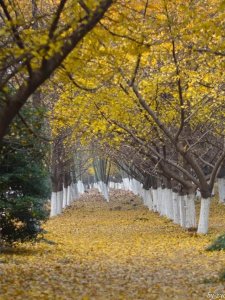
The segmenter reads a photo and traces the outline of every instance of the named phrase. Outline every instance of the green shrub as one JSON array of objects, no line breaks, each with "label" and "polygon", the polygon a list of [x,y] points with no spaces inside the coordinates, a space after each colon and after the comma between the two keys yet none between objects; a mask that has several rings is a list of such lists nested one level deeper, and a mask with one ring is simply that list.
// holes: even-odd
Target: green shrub
[{"label": "green shrub", "polygon": [[216,251],[223,250],[225,249],[225,234],[220,236],[219,236],[212,244],[205,249],[208,251],[213,251],[218,250]]},{"label": "green shrub", "polygon": [[[16,242],[23,242],[29,240],[34,240],[42,231],[41,226],[41,222],[46,220],[48,216],[48,211],[46,203],[50,193],[50,182],[46,163],[49,151],[49,146],[41,140],[36,138],[31,132],[26,130],[18,119],[15,119],[7,136],[0,145],[0,240],[8,244],[12,244]],[[27,108],[27,118],[40,132],[41,128],[40,119],[35,117],[32,108]]]},{"label": "green shrub", "polygon": [[42,233],[41,222],[47,219],[48,215],[48,211],[42,200],[34,197],[24,196],[26,197],[18,197],[14,202],[6,201],[0,201],[0,222],[1,238],[4,242],[8,244],[12,244],[15,242],[22,242],[31,240],[35,240],[40,233]]},{"label": "green shrub", "polygon": [[225,270],[223,270],[219,275],[220,282],[221,281],[225,281]]}]

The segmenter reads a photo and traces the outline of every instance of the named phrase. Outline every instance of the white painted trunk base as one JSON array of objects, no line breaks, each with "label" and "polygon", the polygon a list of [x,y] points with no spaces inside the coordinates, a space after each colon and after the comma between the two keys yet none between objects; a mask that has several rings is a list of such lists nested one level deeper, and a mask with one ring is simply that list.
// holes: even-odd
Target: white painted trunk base
[{"label": "white painted trunk base", "polygon": [[158,193],[157,189],[153,189],[152,191],[153,199],[153,211],[156,212],[157,210],[157,205],[158,199],[157,201]]},{"label": "white painted trunk base", "polygon": [[51,195],[51,204],[50,217],[53,217],[57,215],[56,204],[56,198],[57,194],[56,192],[52,192]]},{"label": "white painted trunk base", "polygon": [[194,194],[190,194],[185,196],[186,206],[186,228],[191,228],[196,227],[196,216],[195,207],[195,203],[194,198],[195,200],[195,196]]},{"label": "white painted trunk base", "polygon": [[173,220],[174,213],[173,208],[173,204],[172,191],[171,189],[167,189],[166,187],[165,191],[165,195],[167,199],[166,204],[167,204],[166,209],[166,215],[169,219]]},{"label": "white painted trunk base", "polygon": [[108,187],[106,184],[107,183],[102,182],[102,191],[103,197],[107,200],[105,201],[109,202],[109,198]]},{"label": "white painted trunk base", "polygon": [[77,186],[79,195],[83,194],[84,192],[84,186],[82,181],[80,179],[77,183]]},{"label": "white painted trunk base", "polygon": [[150,189],[146,191],[146,204],[150,211],[151,209],[152,211],[153,203],[152,194],[152,190]]},{"label": "white painted trunk base", "polygon": [[71,200],[71,186],[68,186],[67,189],[67,205],[69,206],[70,205],[72,201]]},{"label": "white painted trunk base", "polygon": [[99,181],[99,191],[103,196],[106,201],[109,202],[109,199],[108,186],[106,185],[107,184],[101,181]]},{"label": "white painted trunk base", "polygon": [[179,195],[178,198],[179,203],[180,215],[180,226],[184,228],[186,227],[186,218],[185,205],[185,203],[186,205],[184,196]]},{"label": "white painted trunk base", "polygon": [[62,212],[63,196],[63,191],[60,191],[56,193],[56,210],[57,214],[60,214]]},{"label": "white painted trunk base", "polygon": [[130,189],[135,195],[134,191],[134,188],[133,179],[131,177],[130,184]]},{"label": "white painted trunk base", "polygon": [[115,183],[113,182],[109,182],[109,188],[111,189],[115,189]]},{"label": "white painted trunk base", "polygon": [[179,205],[178,194],[174,192],[172,193],[173,209],[173,220],[175,224],[180,224],[180,209]]},{"label": "white painted trunk base", "polygon": [[137,187],[138,195],[142,197],[143,196],[142,193],[142,186],[140,182],[138,181],[136,181],[137,185]]},{"label": "white painted trunk base", "polygon": [[139,191],[138,190],[138,184],[137,180],[133,179],[134,187],[134,192],[137,196],[138,194]]},{"label": "white painted trunk base", "polygon": [[146,191],[147,190],[143,189],[142,196],[143,203],[146,207]]},{"label": "white painted trunk base", "polygon": [[128,191],[129,189],[130,183],[129,182],[129,178],[127,177],[122,179],[124,187],[124,190]]},{"label": "white painted trunk base", "polygon": [[225,178],[218,178],[218,185],[219,201],[221,203],[225,203]]},{"label": "white painted trunk base", "polygon": [[206,234],[208,231],[208,227],[209,213],[211,198],[207,198],[207,199],[202,198],[201,200],[201,204],[199,220],[197,233],[202,234]]},{"label": "white painted trunk base", "polygon": [[78,197],[79,199],[78,186],[77,188],[77,183],[72,183],[72,199],[73,201],[77,199]]},{"label": "white painted trunk base", "polygon": [[67,188],[65,187],[63,187],[63,202],[62,206],[64,209],[67,205]]},{"label": "white painted trunk base", "polygon": [[157,200],[156,205],[157,211],[160,215],[164,215],[164,204],[165,206],[164,199],[165,195],[164,194],[164,190],[160,187],[158,187],[157,190],[157,195],[156,202]]},{"label": "white painted trunk base", "polygon": [[[162,199],[158,198],[159,203],[159,207],[161,207],[161,215],[166,216],[167,216],[167,210],[168,202],[167,204],[168,200],[167,189],[163,188],[161,188],[161,198]],[[160,203],[161,201],[161,205]]]}]

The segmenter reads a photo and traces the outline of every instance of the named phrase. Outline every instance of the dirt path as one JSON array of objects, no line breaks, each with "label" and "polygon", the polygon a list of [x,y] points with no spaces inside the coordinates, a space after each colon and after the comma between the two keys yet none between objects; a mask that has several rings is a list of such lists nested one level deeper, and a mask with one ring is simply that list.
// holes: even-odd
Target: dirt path
[{"label": "dirt path", "polygon": [[218,274],[225,265],[225,252],[219,252],[209,253],[204,251],[205,246],[220,232],[225,229],[225,206],[213,206],[213,214],[211,220],[211,233],[207,236],[200,237],[184,231],[166,219],[159,217],[142,206],[140,200],[129,193],[120,191],[112,194],[112,201],[108,204],[102,200],[101,196],[92,193],[86,194],[62,215],[51,219],[46,225],[49,234],[45,237],[57,244],[39,243],[32,246],[26,245],[9,254],[2,254],[0,260],[0,299],[10,300],[19,299],[53,299],[62,300],[76,299],[125,300],[150,299],[186,299],[190,300],[209,299],[211,294],[225,293],[224,284],[218,280]]}]

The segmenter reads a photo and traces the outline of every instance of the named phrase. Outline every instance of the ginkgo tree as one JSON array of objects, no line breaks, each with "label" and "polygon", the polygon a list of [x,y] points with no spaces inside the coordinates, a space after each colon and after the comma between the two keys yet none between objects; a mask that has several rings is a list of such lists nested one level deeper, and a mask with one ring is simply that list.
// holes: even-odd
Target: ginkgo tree
[{"label": "ginkgo tree", "polygon": [[113,2],[112,0],[95,0],[86,2],[82,0],[63,0],[55,2],[47,1],[44,6],[42,1],[32,1],[28,0],[20,1],[14,1],[2,0],[0,3],[0,38],[1,42],[0,59],[0,72],[1,76],[0,83],[0,140],[5,135],[8,127],[12,120],[30,96],[45,82],[83,38],[96,25]]}]

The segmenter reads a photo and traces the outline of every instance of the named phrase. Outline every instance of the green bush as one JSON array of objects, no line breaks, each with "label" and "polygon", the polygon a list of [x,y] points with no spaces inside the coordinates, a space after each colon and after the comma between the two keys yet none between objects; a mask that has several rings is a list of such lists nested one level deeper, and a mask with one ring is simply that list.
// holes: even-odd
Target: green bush
[{"label": "green bush", "polygon": [[220,236],[219,236],[212,244],[205,249],[208,251],[213,251],[218,250],[216,251],[223,250],[225,249],[225,234]]},{"label": "green bush", "polygon": [[221,281],[225,281],[225,270],[223,270],[219,275],[220,282]]},{"label": "green bush", "polygon": [[44,209],[42,201],[29,197],[23,197],[15,199],[17,200],[13,203],[8,201],[3,206],[1,201],[0,215],[1,221],[1,235],[2,239],[5,243],[12,244],[17,241],[22,242],[37,239],[38,234],[42,233],[41,222],[47,218],[47,210]]},{"label": "green bush", "polygon": [[[45,221],[48,217],[47,200],[50,194],[50,182],[46,162],[49,150],[48,145],[41,140],[36,138],[30,131],[25,129],[19,119],[15,119],[7,136],[0,145],[0,240],[5,243],[12,244],[16,242],[23,242],[29,240],[34,240],[42,231],[41,226],[41,222]],[[26,117],[35,128],[39,131],[41,130],[41,118],[35,115],[31,108],[27,108]]]}]

